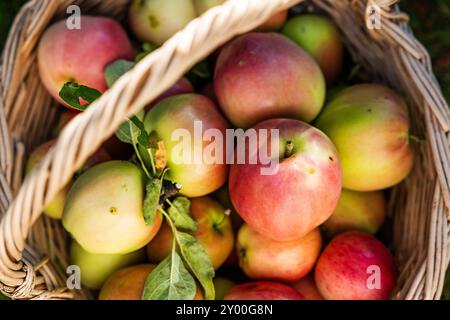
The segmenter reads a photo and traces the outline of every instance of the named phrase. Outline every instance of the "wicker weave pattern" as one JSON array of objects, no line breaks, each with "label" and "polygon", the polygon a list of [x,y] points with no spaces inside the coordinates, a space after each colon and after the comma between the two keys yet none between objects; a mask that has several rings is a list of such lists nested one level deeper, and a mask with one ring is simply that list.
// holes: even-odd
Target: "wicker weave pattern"
[{"label": "wicker weave pattern", "polygon": [[[54,148],[31,175],[22,181],[23,164],[25,153],[47,137],[57,109],[39,81],[36,64],[36,44],[45,27],[56,17],[63,18],[68,4],[80,4],[84,13],[93,12],[121,18],[128,0],[94,0],[74,1],[35,0],[28,3],[17,16],[1,61],[0,98],[0,205],[0,290],[17,299],[48,299],[71,298],[80,292],[70,292],[65,287],[65,278],[51,261],[67,264],[66,235],[57,222],[41,216],[42,209],[97,147],[111,135],[122,121],[142,108],[166,89],[194,64],[233,36],[251,30],[276,12],[301,2],[301,0],[230,0],[225,5],[214,8],[178,33],[161,48],[145,58],[130,72],[125,75],[84,113],[76,117],[63,131]],[[396,299],[436,299],[440,296],[445,268],[448,264],[449,228],[447,221],[450,205],[450,186],[450,113],[432,73],[428,54],[414,38],[407,27],[406,17],[397,10],[394,0],[367,0],[354,1],[310,0],[312,4],[327,12],[341,29],[347,45],[356,61],[370,74],[370,78],[386,82],[404,94],[410,106],[414,132],[419,138],[416,149],[416,166],[408,179],[392,191],[390,199],[390,212],[394,217],[394,239],[392,245],[401,269],[401,274]],[[370,30],[365,26],[371,4],[376,4],[381,8],[382,28]],[[89,294],[81,292],[82,298]]]}]

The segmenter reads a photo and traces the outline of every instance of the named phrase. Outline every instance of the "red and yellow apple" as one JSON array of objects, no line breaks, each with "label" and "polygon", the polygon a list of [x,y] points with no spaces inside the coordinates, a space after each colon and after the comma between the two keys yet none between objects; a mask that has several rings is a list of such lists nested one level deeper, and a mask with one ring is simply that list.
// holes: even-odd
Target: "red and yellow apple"
[{"label": "red and yellow apple", "polygon": [[[203,247],[209,256],[213,266],[216,270],[223,264],[233,249],[234,243],[234,235],[230,219],[225,210],[220,204],[211,198],[208,197],[190,198],[191,203],[190,208],[192,218],[197,222],[197,230],[192,234]],[[147,246],[147,254],[150,261],[156,263],[160,262],[170,254],[172,246],[172,231],[165,221],[160,230],[156,236]]]},{"label": "red and yellow apple", "polygon": [[[247,163],[243,164],[236,163],[230,166],[229,184],[230,196],[234,206],[245,222],[256,231],[269,238],[278,241],[291,241],[303,237],[328,219],[336,208],[341,190],[341,170],[339,158],[336,149],[328,137],[319,130],[301,121],[290,119],[274,119],[261,122],[255,128],[258,135],[261,129],[269,131],[262,138],[268,141],[257,142],[260,146],[266,144],[271,145],[271,130],[279,130],[279,150],[271,151],[272,160],[278,160],[277,170],[263,174],[262,169],[268,167],[260,162],[256,164]],[[249,148],[248,142],[245,147],[248,156]]]},{"label": "red and yellow apple", "polygon": [[225,295],[224,300],[304,300],[304,297],[293,288],[289,285],[271,281],[257,281],[238,285],[234,287]]},{"label": "red and yellow apple", "polygon": [[341,72],[343,65],[343,57],[344,47],[338,29],[328,17],[311,14],[300,15],[288,20],[283,28],[282,33],[291,39],[312,56],[318,63],[322,70],[328,85],[333,84],[338,78]]},{"label": "red and yellow apple", "polygon": [[366,232],[371,234],[375,234],[383,224],[387,213],[387,207],[384,195],[382,191],[360,192],[343,189],[337,206],[331,217],[322,225],[322,229],[327,236],[331,237],[339,233],[346,231],[354,230]]},{"label": "red and yellow apple", "polygon": [[162,217],[159,212],[151,225],[146,225],[143,212],[143,204],[145,176],[142,169],[130,162],[117,160],[103,163],[92,168],[83,173],[74,183],[69,191],[64,209],[62,222],[65,228],[86,251],[99,254],[125,254],[142,248],[155,236],[161,225]]},{"label": "red and yellow apple", "polygon": [[66,24],[66,20],[59,21],[48,28],[43,35],[38,46],[38,65],[42,82],[52,96],[64,105],[68,106],[59,96],[59,92],[65,83],[71,81],[96,89],[102,93],[108,88],[104,76],[105,67],[116,60],[121,59],[132,60],[134,55],[132,46],[124,29],[113,19],[105,17],[95,17],[83,15],[80,18],[81,24],[79,29],[69,29]]},{"label": "red and yellow apple", "polygon": [[[226,182],[228,171],[225,155],[225,148],[223,144],[216,149],[213,142],[203,137],[208,132],[215,132],[225,138],[225,130],[229,125],[211,100],[204,96],[197,94],[183,94],[164,99],[152,108],[145,117],[144,123],[147,131],[151,132],[164,142],[168,171],[165,177],[181,185],[181,194],[190,197],[198,197],[206,195],[216,190]],[[206,153],[215,155],[214,159],[205,159]]]},{"label": "red and yellow apple", "polygon": [[358,191],[373,191],[388,188],[397,184],[405,178],[411,170],[413,165],[413,153],[409,139],[409,126],[408,111],[404,101],[398,94],[383,85],[373,84],[359,84],[345,89],[336,95],[326,106],[316,122],[317,127],[325,133],[335,144],[341,160],[343,173],[343,188]]},{"label": "red and yellow apple", "polygon": [[306,52],[285,36],[274,33],[249,33],[236,38],[224,46],[219,55],[215,69],[214,80],[215,92],[222,110],[228,119],[237,127],[247,128],[263,120],[279,117],[287,117],[310,122],[316,117],[322,108],[325,97],[325,82],[322,72],[317,64]]},{"label": "red and yellow apple", "polygon": [[100,289],[108,277],[116,271],[122,268],[144,261],[145,255],[145,251],[142,249],[126,254],[94,254],[86,251],[73,239],[70,250],[70,263],[79,266],[81,273],[81,284],[91,289]]},{"label": "red and yellow apple", "polygon": [[320,256],[315,269],[315,280],[317,287],[324,298],[328,300],[380,300],[389,299],[396,283],[397,272],[394,258],[389,251],[379,240],[368,234],[356,231],[351,231],[336,236],[328,245]]},{"label": "red and yellow apple", "polygon": [[248,277],[252,279],[268,279],[284,281],[295,281],[305,276],[312,270],[320,252],[322,242],[320,232],[318,228],[314,229],[302,238],[290,241],[279,242],[266,237],[253,230],[245,223],[240,229],[237,238],[237,250],[239,257],[239,264],[241,268]]}]

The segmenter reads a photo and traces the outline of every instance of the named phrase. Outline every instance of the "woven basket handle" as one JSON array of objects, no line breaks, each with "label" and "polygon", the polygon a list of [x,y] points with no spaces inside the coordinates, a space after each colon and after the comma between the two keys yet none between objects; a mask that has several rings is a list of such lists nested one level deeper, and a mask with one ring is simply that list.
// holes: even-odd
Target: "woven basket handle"
[{"label": "woven basket handle", "polygon": [[40,164],[25,180],[16,197],[8,209],[0,225],[0,282],[11,288],[19,288],[35,277],[33,267],[26,260],[22,260],[27,237],[31,227],[41,214],[43,208],[71,178],[75,172],[100,145],[108,137],[112,134],[125,119],[136,113],[169,87],[191,67],[219,46],[236,35],[253,29],[262,23],[275,13],[301,2],[301,0],[231,0],[219,7],[213,8],[204,15],[192,21],[186,28],[175,35],[160,48],[145,58],[129,72],[119,79],[112,88],[105,93],[84,112],[68,124],[59,137],[55,146],[45,157]]}]

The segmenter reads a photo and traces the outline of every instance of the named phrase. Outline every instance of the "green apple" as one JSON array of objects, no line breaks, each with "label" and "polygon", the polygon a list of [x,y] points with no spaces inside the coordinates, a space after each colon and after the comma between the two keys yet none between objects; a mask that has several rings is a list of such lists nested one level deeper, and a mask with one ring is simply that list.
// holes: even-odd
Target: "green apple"
[{"label": "green apple", "polygon": [[159,212],[151,225],[146,225],[143,214],[143,204],[145,176],[141,168],[127,161],[109,161],[93,167],[85,172],[75,181],[68,194],[63,214],[63,224],[66,229],[84,249],[92,253],[107,254],[125,254],[142,248],[150,241],[159,230],[163,218]]},{"label": "green apple", "polygon": [[79,266],[81,273],[81,284],[91,289],[100,289],[103,284],[110,275],[116,271],[124,267],[138,263],[143,261],[145,257],[145,251],[142,249],[126,254],[94,254],[85,250],[73,239],[70,250],[70,263]]},{"label": "green apple", "polygon": [[131,5],[129,11],[128,20],[131,29],[138,39],[144,42],[152,42],[158,44],[162,44],[178,31],[182,29],[192,20],[196,18],[196,9],[192,0],[134,0]]},{"label": "green apple", "polygon": [[328,85],[334,83],[341,73],[343,65],[343,57],[344,47],[338,30],[334,23],[327,17],[311,14],[304,14],[288,20],[283,28],[282,33],[289,37],[312,56],[317,61],[323,72]]}]

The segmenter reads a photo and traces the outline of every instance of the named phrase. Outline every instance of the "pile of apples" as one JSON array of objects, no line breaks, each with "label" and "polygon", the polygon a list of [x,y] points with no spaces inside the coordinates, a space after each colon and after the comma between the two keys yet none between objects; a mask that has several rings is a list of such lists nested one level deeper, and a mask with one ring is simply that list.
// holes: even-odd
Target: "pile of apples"
[{"label": "pile of apples", "polygon": [[[185,76],[138,115],[150,137],[157,137],[158,145],[155,158],[175,193],[166,192],[165,201],[173,206],[175,196],[188,198],[189,215],[197,227],[187,230],[206,252],[214,271],[215,299],[389,299],[396,284],[397,270],[393,256],[383,243],[374,236],[384,223],[387,209],[384,191],[402,181],[413,166],[413,153],[410,143],[408,111],[403,99],[395,92],[382,84],[366,83],[349,85],[345,78],[345,51],[338,29],[327,17],[317,14],[282,11],[254,31],[236,37],[214,52],[207,60],[213,75],[197,81]],[[49,216],[62,221],[63,226],[71,235],[71,263],[80,267],[82,286],[99,291],[99,299],[141,299],[154,270],[175,248],[172,223],[162,211],[165,204],[159,203],[152,220],[144,219],[145,195],[153,191],[147,182],[150,165],[139,166],[139,146],[130,147],[113,135],[84,165],[68,184],[43,211]],[[38,50],[39,70],[42,82],[50,94],[64,106],[72,108],[60,95],[61,88],[69,81],[103,92],[108,88],[104,70],[117,60],[134,61],[137,52],[135,42],[160,45],[194,18],[221,1],[136,0],[130,5],[128,18],[129,34],[118,22],[106,17],[81,16],[81,29],[69,30],[63,20],[51,25],[41,38]],[[201,121],[204,130],[214,128],[224,134],[230,128],[279,130],[279,147],[274,153],[279,161],[277,173],[270,175],[261,174],[262,163],[178,163],[171,158],[176,144],[171,139],[173,132],[181,128],[193,133],[195,121]],[[31,171],[57,141],[51,140],[36,149],[29,158],[27,172]],[[53,128],[54,140],[67,123],[81,111],[63,109],[59,123]],[[191,292],[192,299],[210,298],[198,283],[196,290]],[[271,137],[259,135],[258,139],[268,143]],[[141,163],[148,164],[150,160],[144,156]],[[80,99],[80,105],[88,105],[87,101]],[[205,148],[210,143],[200,140]]]}]

